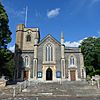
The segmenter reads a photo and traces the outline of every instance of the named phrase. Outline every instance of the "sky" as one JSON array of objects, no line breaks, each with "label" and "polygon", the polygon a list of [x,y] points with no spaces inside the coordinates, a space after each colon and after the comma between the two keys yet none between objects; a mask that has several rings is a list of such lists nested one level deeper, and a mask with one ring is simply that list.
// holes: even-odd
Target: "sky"
[{"label": "sky", "polygon": [[16,28],[18,24],[25,24],[26,7],[27,9],[28,7],[27,14],[27,22],[26,27],[38,27],[40,30],[40,35],[42,40],[47,34],[50,34],[59,41],[60,41],[61,32],[63,32],[64,33],[65,43],[68,46],[78,46],[81,41],[85,38],[90,37],[100,37],[100,0],[0,0],[4,7],[7,13],[9,20],[9,27],[12,33],[12,40],[10,44],[8,46],[9,49],[13,51],[16,40]]}]

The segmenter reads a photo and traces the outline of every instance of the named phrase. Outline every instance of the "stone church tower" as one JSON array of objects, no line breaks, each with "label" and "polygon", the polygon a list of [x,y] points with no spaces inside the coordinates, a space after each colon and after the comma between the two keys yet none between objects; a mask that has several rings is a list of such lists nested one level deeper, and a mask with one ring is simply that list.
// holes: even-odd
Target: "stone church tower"
[{"label": "stone church tower", "polygon": [[19,24],[17,27],[16,34],[16,38],[15,57],[15,79],[18,80],[27,80],[52,81],[64,80],[71,81],[78,81],[85,80],[86,76],[84,65],[83,55],[82,54],[80,48],[70,47],[66,47],[64,44],[64,36],[62,32],[61,35],[61,40],[60,42],[55,39],[54,37],[49,34],[43,39],[40,42],[40,32],[38,28],[26,28],[23,24]]},{"label": "stone church tower", "polygon": [[[37,28],[25,28],[25,25],[24,24],[20,24],[17,26],[16,35],[16,44],[15,49],[16,55],[15,53],[16,58],[15,56],[16,62],[16,77],[19,78],[19,76],[22,80],[24,76],[25,79],[28,79],[30,77],[30,73],[34,70],[32,68],[33,66],[32,64],[29,68],[28,65],[29,67],[28,62],[30,61],[33,62],[37,62],[36,56],[37,54],[36,55],[37,44],[38,44],[40,40],[40,36],[39,29]],[[29,61],[28,60],[29,55],[31,58],[30,57]],[[33,76],[32,74],[31,76]],[[25,66],[27,67],[24,67]]]}]

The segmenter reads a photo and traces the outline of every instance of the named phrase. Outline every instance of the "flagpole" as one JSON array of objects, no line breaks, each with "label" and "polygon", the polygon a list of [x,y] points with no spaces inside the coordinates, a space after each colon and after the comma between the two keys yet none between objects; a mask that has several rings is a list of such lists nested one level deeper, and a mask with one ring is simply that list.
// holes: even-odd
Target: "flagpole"
[{"label": "flagpole", "polygon": [[27,15],[28,7],[26,6],[25,18],[25,28],[27,25]]}]

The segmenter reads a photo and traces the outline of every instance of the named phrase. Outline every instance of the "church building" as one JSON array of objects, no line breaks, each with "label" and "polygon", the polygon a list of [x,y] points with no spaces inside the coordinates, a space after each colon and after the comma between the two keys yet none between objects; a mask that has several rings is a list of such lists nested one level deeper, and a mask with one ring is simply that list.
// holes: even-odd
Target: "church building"
[{"label": "church building", "polygon": [[53,36],[49,34],[44,38],[40,41],[40,33],[39,28],[26,28],[24,24],[19,24],[17,27],[16,33],[16,37],[15,56],[15,79],[18,80],[27,80],[52,81],[64,80],[71,81],[80,81],[85,80],[86,76],[86,72],[85,70],[83,56],[81,52],[81,49],[77,47],[66,47],[64,44],[64,37],[62,32],[61,35],[61,40],[60,42],[53,37]]}]

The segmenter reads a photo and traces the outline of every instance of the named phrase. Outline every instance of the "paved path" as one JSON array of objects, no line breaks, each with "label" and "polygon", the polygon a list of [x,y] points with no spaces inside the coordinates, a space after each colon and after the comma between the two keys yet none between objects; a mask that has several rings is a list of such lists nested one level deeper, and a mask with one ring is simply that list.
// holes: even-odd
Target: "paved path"
[{"label": "paved path", "polygon": [[100,97],[31,97],[29,98],[25,97],[27,98],[24,97],[22,98],[12,98],[0,99],[1,100],[100,100]]}]

